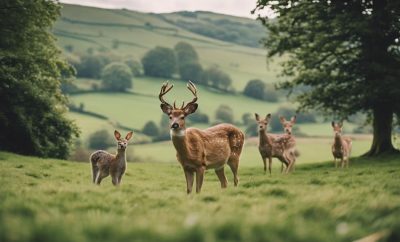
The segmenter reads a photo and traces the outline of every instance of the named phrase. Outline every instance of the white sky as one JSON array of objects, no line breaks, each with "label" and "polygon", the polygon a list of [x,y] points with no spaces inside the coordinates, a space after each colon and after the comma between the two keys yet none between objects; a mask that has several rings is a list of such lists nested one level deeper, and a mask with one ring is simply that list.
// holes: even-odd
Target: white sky
[{"label": "white sky", "polygon": [[144,12],[164,13],[180,11],[184,10],[189,11],[195,11],[199,10],[206,11],[210,11],[220,13],[251,18],[256,18],[257,14],[251,15],[250,11],[255,8],[257,0],[60,0],[60,2],[65,3],[80,4],[78,5],[93,6],[103,8],[114,8],[118,9],[123,8]]}]

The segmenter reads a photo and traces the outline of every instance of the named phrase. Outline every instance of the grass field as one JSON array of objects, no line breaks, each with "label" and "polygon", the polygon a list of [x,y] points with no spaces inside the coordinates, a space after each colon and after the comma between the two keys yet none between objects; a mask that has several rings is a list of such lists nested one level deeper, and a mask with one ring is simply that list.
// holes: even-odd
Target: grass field
[{"label": "grass field", "polygon": [[331,163],[320,163],[297,166],[295,173],[288,175],[278,174],[278,166],[274,167],[273,176],[264,175],[259,168],[243,166],[240,170],[240,182],[238,187],[232,187],[232,177],[230,172],[226,171],[230,183],[227,189],[221,190],[215,174],[211,171],[206,172],[205,183],[201,194],[186,196],[185,191],[185,183],[181,168],[177,163],[128,163],[128,172],[123,178],[121,187],[116,188],[112,186],[109,178],[105,179],[100,187],[91,184],[89,164],[69,162],[60,160],[32,158],[1,152],[0,159],[0,241],[39,241],[43,242],[90,241],[203,241],[352,241],[371,235],[382,235],[380,241],[399,241],[400,232],[400,179],[399,158],[385,158],[378,160],[355,159],[348,170],[334,169]]},{"label": "grass field", "polygon": [[[126,10],[113,10],[64,4],[62,10],[62,16],[57,22],[53,30],[58,39],[58,45],[62,48],[68,45],[73,46],[75,52],[84,53],[88,48],[103,49],[121,56],[132,56],[139,61],[147,51],[156,46],[172,47],[181,40],[190,43],[198,52],[201,64],[205,67],[218,66],[232,77],[234,87],[238,90],[242,90],[247,82],[252,79],[259,78],[267,82],[276,82],[279,68],[279,60],[272,62],[267,69],[266,60],[266,50],[261,48],[252,48],[218,40],[192,33],[166,21],[161,15],[144,13]],[[211,13],[206,13],[205,17],[213,19],[225,19],[243,22],[255,22],[255,20]],[[118,48],[112,48],[114,40],[119,42]]]}]

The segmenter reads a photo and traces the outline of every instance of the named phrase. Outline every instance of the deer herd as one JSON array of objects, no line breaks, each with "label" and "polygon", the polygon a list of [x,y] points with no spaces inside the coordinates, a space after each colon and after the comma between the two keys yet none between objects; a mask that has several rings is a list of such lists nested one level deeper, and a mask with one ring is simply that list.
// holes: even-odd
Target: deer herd
[{"label": "deer herd", "polygon": [[[226,163],[230,168],[233,174],[234,186],[237,186],[239,181],[238,172],[240,156],[242,152],[245,137],[242,131],[233,125],[224,123],[213,126],[204,130],[186,127],[185,118],[196,111],[198,107],[197,101],[198,97],[196,85],[189,81],[187,87],[194,97],[190,102],[177,107],[175,101],[172,106],[163,98],[174,86],[167,83],[162,84],[159,96],[161,111],[168,115],[171,140],[176,152],[176,156],[183,169],[186,180],[187,194],[191,194],[195,178],[196,180],[196,194],[201,191],[206,169],[214,169],[222,188],[226,188],[228,183],[224,170]],[[292,116],[290,120],[280,117],[280,122],[284,130],[284,134],[267,134],[267,127],[271,120],[271,114],[267,114],[264,118],[255,112],[259,139],[258,147],[264,166],[264,172],[271,172],[272,158],[277,158],[281,163],[281,172],[286,174],[294,171],[296,159],[299,155],[296,145],[296,140],[292,133],[292,129],[296,121],[296,116]],[[117,142],[117,154],[114,155],[102,150],[95,151],[90,157],[93,183],[100,185],[103,178],[111,175],[113,184],[118,186],[126,170],[127,165],[125,152],[129,141],[134,133],[130,131],[125,138],[121,138],[121,134],[115,130],[114,135]],[[351,138],[342,136],[342,122],[338,123],[332,122],[332,126],[334,133],[334,142],[332,146],[332,151],[335,167],[339,166],[335,160],[340,160],[340,167],[348,167],[352,144]]]}]

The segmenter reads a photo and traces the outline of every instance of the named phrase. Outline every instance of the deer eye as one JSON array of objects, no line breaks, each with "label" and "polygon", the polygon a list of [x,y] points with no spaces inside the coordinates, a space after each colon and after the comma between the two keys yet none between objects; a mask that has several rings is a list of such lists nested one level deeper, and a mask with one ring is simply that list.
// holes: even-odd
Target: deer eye
[{"label": "deer eye", "polygon": [[185,119],[184,118],[184,116],[180,117],[181,120]]},{"label": "deer eye", "polygon": [[170,121],[172,118],[170,115],[169,117]]}]

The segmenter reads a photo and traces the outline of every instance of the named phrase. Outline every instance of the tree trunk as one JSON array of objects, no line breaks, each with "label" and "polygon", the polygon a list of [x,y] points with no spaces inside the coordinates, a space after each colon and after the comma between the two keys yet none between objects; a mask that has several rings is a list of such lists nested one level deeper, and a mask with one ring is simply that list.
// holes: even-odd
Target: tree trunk
[{"label": "tree trunk", "polygon": [[370,149],[364,156],[377,156],[383,154],[393,153],[398,152],[393,146],[392,141],[392,129],[393,111],[390,107],[380,106],[373,109],[373,140],[372,145]]}]

